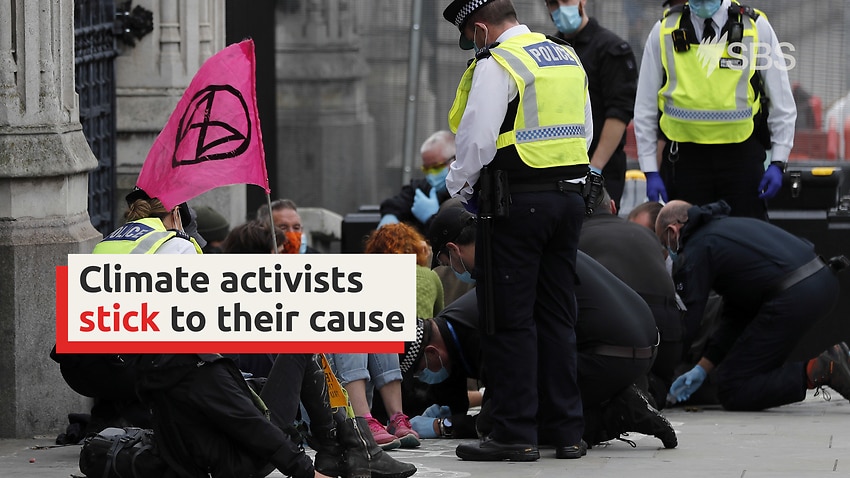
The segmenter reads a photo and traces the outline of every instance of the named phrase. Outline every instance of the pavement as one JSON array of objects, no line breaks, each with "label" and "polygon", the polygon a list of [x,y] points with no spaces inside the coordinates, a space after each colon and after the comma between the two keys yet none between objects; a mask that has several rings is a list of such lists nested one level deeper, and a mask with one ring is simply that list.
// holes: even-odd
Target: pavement
[{"label": "pavement", "polygon": [[[541,460],[529,463],[495,462],[469,462],[458,459],[453,452],[461,440],[425,439],[419,449],[389,451],[396,459],[416,464],[416,478],[450,478],[473,477],[502,478],[566,476],[579,476],[583,478],[610,477],[647,477],[658,478],[677,477],[792,478],[850,476],[850,402],[831,390],[832,399],[828,402],[810,392],[803,402],[760,412],[727,412],[716,406],[666,409],[664,413],[677,431],[679,446],[674,449],[663,449],[659,440],[638,434],[629,435],[636,447],[617,440],[593,448],[581,460],[556,460],[552,449],[541,449]],[[83,477],[78,468],[79,445],[54,446],[55,433],[27,439],[0,439],[0,478],[56,478]],[[270,477],[283,477],[276,470]]]}]

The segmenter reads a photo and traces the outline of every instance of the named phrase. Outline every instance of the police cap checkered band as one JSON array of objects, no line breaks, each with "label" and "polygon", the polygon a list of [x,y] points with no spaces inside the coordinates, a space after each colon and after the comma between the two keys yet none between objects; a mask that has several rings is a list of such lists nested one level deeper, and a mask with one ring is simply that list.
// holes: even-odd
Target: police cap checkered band
[{"label": "police cap checkered band", "polygon": [[455,15],[453,20],[449,19],[449,21],[453,21],[454,25],[460,29],[466,21],[467,17],[481,6],[490,1],[491,0],[463,0],[461,1],[452,3],[460,3],[461,5],[459,9]]},{"label": "police cap checkered band", "polygon": [[405,342],[405,352],[400,355],[399,362],[402,373],[405,373],[416,365],[422,357],[424,346],[425,325],[423,319],[417,317],[416,334],[416,339],[411,342]]}]

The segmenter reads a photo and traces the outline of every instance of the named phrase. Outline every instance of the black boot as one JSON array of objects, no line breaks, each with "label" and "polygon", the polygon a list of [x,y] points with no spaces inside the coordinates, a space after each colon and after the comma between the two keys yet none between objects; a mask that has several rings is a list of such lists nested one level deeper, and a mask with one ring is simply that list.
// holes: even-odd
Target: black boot
[{"label": "black boot", "polygon": [[[336,423],[345,419],[345,410],[335,411],[330,405],[327,384],[324,372],[315,359],[309,361],[306,365],[302,385],[302,403],[310,419],[310,434],[307,438],[308,443],[316,452],[314,465],[316,470],[325,475],[335,477],[344,477],[355,476],[347,473],[344,455],[344,449],[340,442]],[[336,418],[334,414],[342,414]]]},{"label": "black boot", "polygon": [[345,449],[345,461],[349,477],[354,478],[372,477],[377,478],[405,478],[414,474],[417,470],[414,465],[400,462],[391,457],[378,446],[372,435],[367,422],[363,417],[346,418],[344,422],[338,425],[340,443]]},{"label": "black boot", "polygon": [[676,434],[672,426],[666,418],[650,404],[648,399],[644,393],[633,384],[616,396],[602,409],[604,430],[603,434],[607,439],[618,438],[623,434],[629,432],[636,432],[656,437],[661,440],[665,448],[675,448],[678,444]]}]

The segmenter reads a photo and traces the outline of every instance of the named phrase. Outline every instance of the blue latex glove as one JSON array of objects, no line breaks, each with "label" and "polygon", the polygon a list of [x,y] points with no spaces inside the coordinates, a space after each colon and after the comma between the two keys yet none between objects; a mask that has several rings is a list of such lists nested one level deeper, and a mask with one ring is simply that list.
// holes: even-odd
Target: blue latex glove
[{"label": "blue latex glove", "polygon": [[419,437],[424,439],[431,438],[437,438],[437,434],[434,430],[434,422],[438,419],[419,415],[410,418],[411,425],[414,431],[418,433]]},{"label": "blue latex glove", "polygon": [[669,393],[678,403],[686,400],[697,390],[701,387],[707,375],[706,371],[699,365],[696,365],[691,370],[680,376],[674,381],[670,389]]},{"label": "blue latex glove", "polygon": [[441,406],[437,404],[434,404],[429,407],[423,412],[423,416],[427,417],[438,418],[446,418],[451,417],[451,409],[447,406]]},{"label": "blue latex glove", "polygon": [[591,171],[599,175],[602,175],[602,170],[598,168],[591,165],[590,164],[589,168]]},{"label": "blue latex glove", "polygon": [[382,217],[377,226],[377,229],[381,229],[380,228],[387,224],[394,224],[399,222],[398,217],[392,214],[387,214]]},{"label": "blue latex glove", "polygon": [[774,164],[770,164],[762,177],[759,187],[759,198],[764,199],[768,199],[772,198],[780,191],[782,183],[783,175],[781,168]]},{"label": "blue latex glove", "polygon": [[649,201],[659,201],[659,197],[664,203],[668,202],[668,197],[666,189],[662,180],[658,172],[645,172],[646,182],[646,187],[647,197]]},{"label": "blue latex glove", "polygon": [[421,223],[425,224],[439,209],[439,201],[437,198],[437,192],[436,188],[431,188],[430,194],[427,197],[421,189],[417,189],[415,193],[414,202],[411,208],[411,212]]}]

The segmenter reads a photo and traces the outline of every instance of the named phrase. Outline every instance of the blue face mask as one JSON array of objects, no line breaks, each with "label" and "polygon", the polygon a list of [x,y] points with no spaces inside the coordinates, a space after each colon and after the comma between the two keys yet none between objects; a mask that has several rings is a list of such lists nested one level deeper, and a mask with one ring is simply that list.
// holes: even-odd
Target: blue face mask
[{"label": "blue face mask", "polygon": [[427,384],[435,384],[440,383],[444,381],[449,377],[449,373],[442,363],[442,359],[440,357],[440,367],[439,371],[435,372],[431,371],[428,367],[427,354],[426,356],[426,365],[424,369],[416,376],[418,380]]},{"label": "blue face mask", "polygon": [[582,22],[582,17],[579,11],[579,7],[577,5],[573,6],[560,6],[559,9],[551,13],[551,15],[558,30],[562,33],[567,34],[571,34],[577,31]]},{"label": "blue face mask", "polygon": [[426,174],[426,179],[430,186],[435,189],[439,192],[447,190],[446,181],[447,175],[449,171],[449,167],[443,167],[439,172]]},{"label": "blue face mask", "polygon": [[470,284],[476,284],[476,280],[471,277],[471,274],[461,259],[460,260],[461,265],[463,266],[464,272],[460,273],[456,271],[452,262],[452,255],[450,249],[448,253],[449,255],[450,263],[449,265],[457,279],[465,283]]},{"label": "blue face mask", "polygon": [[667,249],[666,247],[669,256],[674,263],[675,263],[676,260],[678,256],[678,252],[673,250],[673,249],[668,246]]},{"label": "blue face mask", "polygon": [[699,17],[705,19],[712,17],[717,12],[721,5],[721,0],[690,0],[689,2],[690,9]]},{"label": "blue face mask", "polygon": [[674,263],[675,263],[676,260],[678,256],[678,251],[679,247],[677,238],[677,247],[675,251],[669,244],[670,244],[669,230],[668,231],[668,244],[666,247],[669,256]]}]

